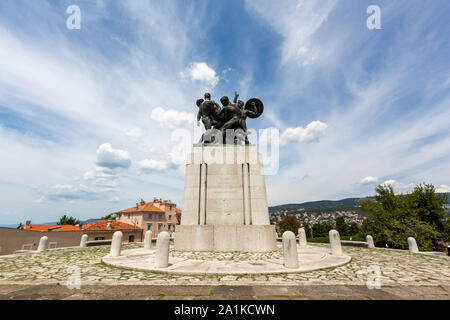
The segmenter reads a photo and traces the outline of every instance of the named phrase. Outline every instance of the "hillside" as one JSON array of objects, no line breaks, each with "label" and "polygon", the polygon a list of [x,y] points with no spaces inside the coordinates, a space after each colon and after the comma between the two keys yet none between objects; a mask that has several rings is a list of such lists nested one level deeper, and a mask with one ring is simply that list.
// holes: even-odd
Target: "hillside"
[{"label": "hillside", "polygon": [[[361,210],[360,202],[365,201],[369,199],[373,200],[373,197],[365,197],[361,198],[349,198],[338,200],[324,200],[308,202],[301,203],[295,204],[287,204],[269,207],[269,213],[273,213],[281,210],[294,211],[301,209],[305,209],[308,213],[313,214],[324,212],[347,211],[352,211],[358,213],[358,214],[366,217],[367,213]],[[447,205],[450,205],[450,193],[447,193]]]}]

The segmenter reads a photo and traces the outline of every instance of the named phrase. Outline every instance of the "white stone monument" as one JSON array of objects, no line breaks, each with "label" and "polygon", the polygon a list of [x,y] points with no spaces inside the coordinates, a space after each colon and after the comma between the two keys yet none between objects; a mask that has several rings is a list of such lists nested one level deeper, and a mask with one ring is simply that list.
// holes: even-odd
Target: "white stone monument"
[{"label": "white stone monument", "polygon": [[47,250],[48,246],[48,237],[46,236],[44,236],[40,238],[39,244],[37,250],[38,251],[40,252],[43,251]]},{"label": "white stone monument", "polygon": [[302,246],[307,246],[307,241],[305,229],[303,227],[298,229],[298,233],[299,245]]},{"label": "white stone monument", "polygon": [[406,240],[408,241],[409,252],[412,253],[419,253],[419,251],[416,240],[412,237],[410,237]]},{"label": "white stone monument", "polygon": [[299,267],[297,249],[297,245],[296,238],[294,233],[290,231],[285,231],[282,236],[284,266],[287,268],[294,268],[294,269]]},{"label": "white stone monument", "polygon": [[121,231],[116,231],[113,235],[110,252],[110,256],[114,257],[119,256],[120,256],[121,251],[122,241],[123,235]]},{"label": "white stone monument", "polygon": [[266,252],[276,250],[275,227],[270,225],[265,182],[263,171],[262,157],[257,151],[256,146],[250,145],[195,145],[187,160],[181,225],[177,227],[177,235],[174,242],[174,249],[184,251],[230,251],[253,252]]},{"label": "white stone monument", "polygon": [[155,268],[167,268],[169,263],[170,236],[169,233],[164,231],[158,234],[156,245],[155,262]]},{"label": "white stone monument", "polygon": [[331,254],[333,255],[337,255],[339,256],[343,254],[342,249],[339,232],[336,230],[330,230],[329,233],[329,238],[331,250]]},{"label": "white stone monument", "polygon": [[88,235],[87,234],[83,234],[81,238],[80,245],[80,247],[84,248],[87,247],[88,237]]},{"label": "white stone monument", "polygon": [[367,235],[366,237],[366,241],[368,245],[368,248],[375,248],[374,241],[373,242],[373,237],[371,235]]},{"label": "white stone monument", "polygon": [[144,249],[146,250],[150,250],[152,245],[152,234],[151,230],[147,230],[149,231],[146,231],[144,239]]}]

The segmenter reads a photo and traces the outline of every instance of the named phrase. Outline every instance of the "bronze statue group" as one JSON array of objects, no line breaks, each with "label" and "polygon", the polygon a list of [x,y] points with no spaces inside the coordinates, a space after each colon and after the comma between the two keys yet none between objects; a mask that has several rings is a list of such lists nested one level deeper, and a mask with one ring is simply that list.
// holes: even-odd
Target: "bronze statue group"
[{"label": "bronze statue group", "polygon": [[201,142],[205,144],[240,144],[243,142],[249,144],[247,127],[246,122],[247,117],[252,118],[257,118],[263,113],[263,104],[259,99],[255,98],[250,99],[244,104],[243,100],[238,100],[239,94],[235,91],[235,97],[232,103],[226,95],[220,99],[222,107],[212,99],[210,93],[205,93],[204,99],[198,99],[196,103],[199,109],[197,116],[198,127],[201,119],[207,132],[202,135]]}]

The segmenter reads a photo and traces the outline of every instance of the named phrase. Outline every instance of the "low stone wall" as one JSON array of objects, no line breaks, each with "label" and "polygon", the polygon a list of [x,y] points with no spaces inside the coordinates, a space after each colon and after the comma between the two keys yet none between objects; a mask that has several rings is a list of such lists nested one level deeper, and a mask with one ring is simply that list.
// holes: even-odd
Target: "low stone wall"
[{"label": "low stone wall", "polygon": [[368,243],[367,242],[359,241],[355,241],[341,240],[341,245],[344,246],[362,247],[368,247]]},{"label": "low stone wall", "polygon": [[[111,240],[114,230],[108,231],[56,231],[46,232],[22,230],[18,229],[0,227],[0,255],[8,255],[20,250],[37,250],[40,238],[44,236],[48,236],[48,249],[56,248],[78,246],[80,246],[81,236],[86,233],[89,237],[89,241],[93,241],[97,237],[102,237],[106,240]],[[127,243],[130,239],[130,236],[134,236],[134,242],[143,242],[142,229],[137,230],[124,230],[122,231],[124,235],[123,242]]]}]

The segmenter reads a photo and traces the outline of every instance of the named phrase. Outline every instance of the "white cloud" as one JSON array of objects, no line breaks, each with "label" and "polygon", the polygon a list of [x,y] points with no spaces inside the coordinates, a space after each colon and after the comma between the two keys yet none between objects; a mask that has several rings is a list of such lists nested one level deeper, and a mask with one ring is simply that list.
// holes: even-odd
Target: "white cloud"
[{"label": "white cloud", "polygon": [[391,185],[394,190],[394,192],[398,193],[399,192],[408,192],[412,191],[415,186],[414,183],[405,184],[397,181],[393,179],[391,179],[384,182],[383,181],[383,185],[387,186]]},{"label": "white cloud", "polygon": [[[279,141],[279,145],[285,145],[297,142],[310,143],[319,141],[320,137],[324,135],[328,125],[320,121],[313,121],[305,127],[286,128],[280,135],[279,129],[275,128],[267,128],[260,131],[259,142],[261,144],[274,144]],[[280,138],[275,141],[271,141],[277,133]]]},{"label": "white cloud", "polygon": [[97,152],[97,159],[96,164],[101,167],[112,169],[117,168],[129,168],[131,165],[131,158],[128,152],[118,149],[113,149],[111,143],[104,143],[98,147]]},{"label": "white cloud", "polygon": [[85,200],[89,200],[96,199],[99,192],[100,191],[82,184],[77,185],[79,186],[57,184],[52,186],[47,194],[41,197],[38,201],[41,203],[49,201],[66,201],[82,199]]},{"label": "white cloud", "polygon": [[442,184],[438,187],[440,188],[436,188],[436,192],[443,193],[450,193],[450,186],[443,184]]},{"label": "white cloud", "polygon": [[111,202],[115,203],[120,202],[120,198],[118,197],[113,197],[109,199],[109,202]]},{"label": "white cloud", "polygon": [[360,181],[360,184],[365,185],[369,185],[377,182],[378,180],[378,178],[373,176],[368,176],[364,178]]},{"label": "white cloud", "polygon": [[166,110],[160,107],[156,107],[158,108],[153,109],[151,115],[151,119],[157,122],[159,126],[164,127],[174,128],[182,126],[190,125],[192,126],[195,122],[195,113],[190,113],[177,111],[172,109]]},{"label": "white cloud", "polygon": [[258,13],[280,34],[284,37],[282,48],[282,56],[281,63],[283,64],[293,60],[304,66],[312,64],[316,61],[319,51],[310,47],[311,40],[318,30],[327,20],[329,15],[334,8],[337,2],[336,0],[308,1],[301,0],[299,1],[284,1],[282,6],[276,2],[268,0],[247,0],[246,4]]},{"label": "white cloud", "polygon": [[139,140],[140,138],[144,136],[144,133],[142,129],[136,127],[125,131],[126,136],[128,136],[131,140],[135,142]]},{"label": "white cloud", "polygon": [[313,121],[306,126],[306,128],[300,126],[295,128],[288,128],[283,132],[281,133],[280,137],[280,141],[281,145],[285,145],[294,142],[300,142],[309,143],[318,141],[324,134],[328,126],[328,125],[320,121]]},{"label": "white cloud", "polygon": [[163,171],[169,168],[170,166],[170,162],[163,160],[145,159],[139,162],[139,168],[145,171],[152,170],[159,171]]},{"label": "white cloud", "polygon": [[214,88],[218,83],[220,79],[217,75],[215,70],[207,65],[205,62],[197,62],[191,64],[186,70],[185,72],[181,73],[182,77],[188,77],[194,81],[200,81]]}]

